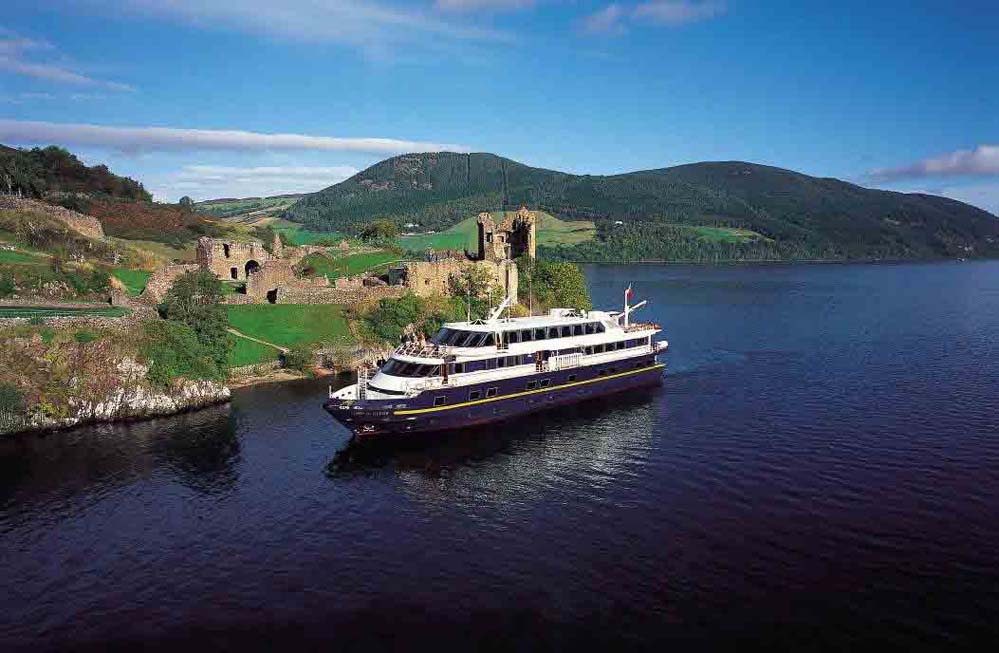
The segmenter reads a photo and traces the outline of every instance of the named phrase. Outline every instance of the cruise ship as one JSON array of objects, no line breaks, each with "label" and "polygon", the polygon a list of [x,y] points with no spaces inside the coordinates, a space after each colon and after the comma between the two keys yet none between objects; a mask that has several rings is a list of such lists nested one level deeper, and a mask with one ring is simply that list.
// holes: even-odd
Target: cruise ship
[{"label": "cruise ship", "polygon": [[509,297],[484,320],[448,323],[427,343],[404,343],[377,369],[359,369],[357,383],[330,393],[324,409],[359,437],[451,430],[493,422],[639,387],[661,383],[665,365],[656,359],[669,345],[657,337],[662,328],[656,323],[631,321],[631,313],[647,302],[629,306],[631,287],[625,293],[624,311],[584,311],[563,308],[551,309],[546,315],[514,318],[501,316],[510,304]]}]

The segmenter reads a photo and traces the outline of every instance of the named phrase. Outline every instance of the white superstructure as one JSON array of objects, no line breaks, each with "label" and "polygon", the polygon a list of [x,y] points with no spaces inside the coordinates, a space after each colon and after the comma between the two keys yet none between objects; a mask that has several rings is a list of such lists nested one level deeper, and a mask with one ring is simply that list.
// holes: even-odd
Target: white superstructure
[{"label": "white superstructure", "polygon": [[392,400],[417,395],[426,390],[445,387],[451,388],[528,375],[538,372],[555,371],[631,358],[640,353],[657,353],[666,349],[666,341],[654,341],[654,336],[662,330],[658,324],[630,322],[630,313],[640,306],[629,307],[626,300],[624,312],[582,311],[571,309],[552,309],[546,315],[515,318],[499,318],[506,305],[502,305],[486,320],[448,323],[425,345],[411,343],[400,346],[374,374],[359,373],[359,383],[330,394],[333,399]]}]

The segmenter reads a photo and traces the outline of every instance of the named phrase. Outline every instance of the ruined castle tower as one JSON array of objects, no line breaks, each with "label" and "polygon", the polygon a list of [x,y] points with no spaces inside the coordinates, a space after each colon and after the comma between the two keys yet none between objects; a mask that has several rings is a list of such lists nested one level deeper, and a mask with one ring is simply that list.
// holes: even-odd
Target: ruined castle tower
[{"label": "ruined castle tower", "polygon": [[482,212],[477,216],[478,234],[478,260],[496,262],[515,259],[523,255],[536,258],[536,219],[534,214],[524,206],[516,214],[505,218],[498,226],[489,212]]},{"label": "ruined castle tower", "polygon": [[214,273],[219,279],[245,281],[248,276],[260,268],[264,262],[272,260],[272,255],[268,253],[261,242],[255,241],[245,243],[205,237],[200,237],[197,243],[197,261],[199,266]]}]

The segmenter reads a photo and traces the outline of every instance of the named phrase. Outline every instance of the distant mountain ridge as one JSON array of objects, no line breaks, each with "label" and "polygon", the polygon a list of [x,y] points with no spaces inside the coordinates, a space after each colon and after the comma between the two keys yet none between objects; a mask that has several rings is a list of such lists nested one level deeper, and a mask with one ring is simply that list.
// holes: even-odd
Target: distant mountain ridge
[{"label": "distant mountain ridge", "polygon": [[949,198],[869,189],[833,178],[818,178],[774,167],[737,161],[697,163],[609,176],[578,175],[532,167],[488,153],[444,153],[406,154],[387,159],[342,182],[299,199],[283,216],[317,230],[355,231],[372,218],[386,217],[402,223],[415,222],[428,229],[444,229],[482,210],[526,206],[544,210],[562,219],[587,219],[596,222],[601,244],[615,239],[615,223],[627,230],[644,229],[649,237],[673,237],[677,226],[702,226],[746,229],[760,234],[769,245],[765,256],[780,258],[914,258],[999,255],[999,219],[985,211]]}]

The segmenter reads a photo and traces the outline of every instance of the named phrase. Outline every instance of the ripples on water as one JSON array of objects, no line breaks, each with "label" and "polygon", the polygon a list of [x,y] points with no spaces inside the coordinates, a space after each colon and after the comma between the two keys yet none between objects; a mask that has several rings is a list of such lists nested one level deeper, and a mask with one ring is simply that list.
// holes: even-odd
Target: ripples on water
[{"label": "ripples on water", "polygon": [[160,420],[0,442],[0,547],[5,587],[0,603],[0,643],[5,649],[125,646],[155,640],[160,648],[212,645],[255,649],[310,644],[364,649],[421,644],[568,647],[626,645],[654,648],[665,642],[841,648],[873,643],[905,648],[999,644],[999,441],[999,347],[999,264],[919,266],[603,267],[588,270],[598,305],[614,303],[627,282],[653,301],[647,315],[665,323],[672,345],[664,387],[493,427],[395,444],[355,445],[319,408],[326,385],[306,382],[239,390],[231,405]]}]

